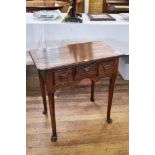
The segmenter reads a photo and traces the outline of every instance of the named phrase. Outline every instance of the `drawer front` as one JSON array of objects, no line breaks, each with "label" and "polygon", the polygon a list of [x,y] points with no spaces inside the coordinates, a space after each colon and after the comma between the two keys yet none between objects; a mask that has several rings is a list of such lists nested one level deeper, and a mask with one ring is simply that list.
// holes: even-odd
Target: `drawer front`
[{"label": "drawer front", "polygon": [[98,72],[99,76],[104,76],[105,77],[109,76],[113,73],[114,67],[114,61],[110,60],[112,61],[104,61],[99,63]]},{"label": "drawer front", "polygon": [[76,75],[75,73],[75,79],[87,78],[96,76],[97,74],[97,64],[94,63],[92,64],[85,65],[77,66],[75,70],[77,71],[75,71]]},{"label": "drawer front", "polygon": [[56,86],[57,85],[69,82],[73,81],[73,73],[72,68],[66,68],[68,69],[63,69],[55,71],[54,73],[55,81]]}]

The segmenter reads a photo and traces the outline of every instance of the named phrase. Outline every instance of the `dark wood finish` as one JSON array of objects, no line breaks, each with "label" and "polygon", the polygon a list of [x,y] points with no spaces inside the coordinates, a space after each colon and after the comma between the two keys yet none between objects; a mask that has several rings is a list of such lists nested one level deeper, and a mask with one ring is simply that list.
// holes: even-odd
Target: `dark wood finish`
[{"label": "dark wood finish", "polygon": [[129,11],[129,0],[106,0],[106,12],[109,13],[128,13]]},{"label": "dark wood finish", "polygon": [[44,77],[43,79],[42,75],[38,72],[40,84],[42,97],[43,99],[43,108],[44,106],[43,114],[46,114],[47,112],[47,108],[46,97],[45,84]]},{"label": "dark wood finish", "polygon": [[112,58],[119,57],[119,54],[114,51],[116,50],[113,49],[108,45],[102,42],[90,42],[86,43],[73,44],[65,46],[64,46],[57,48],[45,49],[41,49],[31,50],[30,54],[38,70],[43,71],[51,69],[53,70],[62,69],[70,67],[75,67],[81,65],[86,65],[92,63],[102,62],[103,59],[105,61],[103,62],[110,60],[108,59],[112,60]]},{"label": "dark wood finish", "polygon": [[69,81],[73,81],[73,73],[72,68],[68,68],[66,69],[60,70],[62,69],[55,71],[54,72],[55,85],[63,84],[68,82]]},{"label": "dark wood finish", "polygon": [[76,84],[78,82],[83,79],[88,78],[92,80],[91,91],[91,101],[94,101],[94,93],[95,81],[97,81],[104,77],[110,77],[111,83],[110,81],[109,94],[108,102],[107,117],[107,122],[110,123],[110,114],[112,102],[114,86],[118,68],[118,62],[120,55],[113,49],[105,43],[101,42],[90,42],[84,43],[74,44],[48,50],[42,49],[44,50],[33,50],[29,52],[39,73],[44,79],[47,90],[49,100],[49,104],[51,119],[53,134],[51,140],[55,142],[57,138],[56,131],[55,111],[54,98],[54,93],[58,87],[62,87],[66,85]]},{"label": "dark wood finish", "polygon": [[113,72],[111,77],[110,75],[110,79],[109,92],[108,100],[107,115],[107,121],[108,123],[112,123],[112,119],[110,117],[112,102],[114,89],[115,81],[117,77],[117,73],[118,63],[119,62],[117,58],[114,62],[114,67]]},{"label": "dark wood finish", "polygon": [[95,85],[95,81],[91,80],[91,96],[90,101],[94,102],[95,101],[94,96],[94,91]]},{"label": "dark wood finish", "polygon": [[109,61],[104,61],[100,63],[99,64],[99,76],[102,76],[107,77],[111,75],[109,74],[112,74],[114,67],[114,61],[112,60],[107,60]]},{"label": "dark wood finish", "polygon": [[46,81],[48,96],[49,101],[49,105],[51,120],[52,128],[52,132],[53,132],[51,137],[51,141],[56,141],[57,139],[56,126],[55,111],[54,95],[53,86],[54,82],[53,77],[53,73],[49,71],[48,71],[45,79]]},{"label": "dark wood finish", "polygon": [[43,10],[53,10],[60,9],[60,10],[69,3],[61,1],[56,1],[42,0],[34,0],[32,1],[26,1],[26,10],[27,12],[31,12]]},{"label": "dark wood finish", "polygon": [[76,67],[75,68],[76,72],[75,70],[75,79],[78,79],[76,80],[81,79],[87,77],[88,78],[93,77],[97,75],[97,64],[95,63],[90,63],[89,65],[89,63],[85,65],[80,65]]}]

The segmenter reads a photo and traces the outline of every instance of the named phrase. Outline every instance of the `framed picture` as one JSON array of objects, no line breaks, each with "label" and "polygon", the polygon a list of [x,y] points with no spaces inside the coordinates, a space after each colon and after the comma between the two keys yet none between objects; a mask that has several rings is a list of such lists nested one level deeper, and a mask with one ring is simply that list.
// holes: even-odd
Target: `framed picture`
[{"label": "framed picture", "polygon": [[88,16],[91,22],[92,21],[113,21],[117,20],[110,15],[105,13],[101,14],[88,14]]}]

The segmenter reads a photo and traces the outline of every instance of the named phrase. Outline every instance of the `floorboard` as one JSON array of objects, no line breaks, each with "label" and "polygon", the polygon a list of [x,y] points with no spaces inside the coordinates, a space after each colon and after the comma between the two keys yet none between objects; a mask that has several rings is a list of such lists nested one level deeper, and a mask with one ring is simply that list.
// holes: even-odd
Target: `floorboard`
[{"label": "floorboard", "polygon": [[27,100],[26,109],[27,113],[26,128],[27,128],[26,135],[27,138],[26,143],[27,151],[27,155],[129,155],[128,147],[129,143],[128,132],[129,115],[128,117],[129,105],[128,107],[129,92],[128,81],[124,81],[119,75],[116,82],[116,83],[111,114],[113,121],[110,125],[106,123],[106,113],[108,94],[108,89],[109,79],[104,79],[97,83],[95,89],[95,102],[93,103],[89,101],[90,95],[90,82],[87,80],[85,80],[75,87],[68,87],[58,90],[55,95],[56,114],[57,128],[58,138],[57,142],[53,143],[50,141],[51,133],[51,126],[48,107],[48,114],[43,116],[42,112],[43,108],[42,99],[40,95],[39,83],[37,75],[34,66],[29,66],[27,69]]}]

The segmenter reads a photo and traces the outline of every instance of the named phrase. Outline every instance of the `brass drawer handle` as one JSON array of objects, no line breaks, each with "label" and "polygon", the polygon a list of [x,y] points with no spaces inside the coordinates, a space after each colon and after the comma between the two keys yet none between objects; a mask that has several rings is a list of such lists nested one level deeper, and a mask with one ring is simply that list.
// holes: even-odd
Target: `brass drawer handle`
[{"label": "brass drawer handle", "polygon": [[82,69],[87,72],[90,70],[90,66],[86,67]]},{"label": "brass drawer handle", "polygon": [[102,66],[105,68],[103,69],[108,70],[110,66],[109,64],[106,64]]}]

